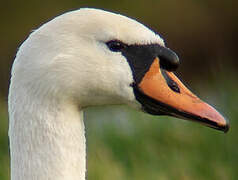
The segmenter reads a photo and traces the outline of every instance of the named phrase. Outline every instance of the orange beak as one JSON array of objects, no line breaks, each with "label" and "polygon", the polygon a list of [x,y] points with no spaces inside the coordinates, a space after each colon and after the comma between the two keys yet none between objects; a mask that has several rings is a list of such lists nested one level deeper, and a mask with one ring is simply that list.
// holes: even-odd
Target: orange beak
[{"label": "orange beak", "polygon": [[158,58],[155,58],[152,64],[149,69],[145,74],[141,81],[138,85],[135,93],[140,94],[141,102],[144,101],[143,106],[144,110],[152,114],[164,114],[195,121],[199,122],[207,126],[226,132],[229,130],[229,125],[222,115],[218,112],[211,106],[201,100],[185,87],[179,79],[171,72],[166,71],[160,68],[160,63]]}]

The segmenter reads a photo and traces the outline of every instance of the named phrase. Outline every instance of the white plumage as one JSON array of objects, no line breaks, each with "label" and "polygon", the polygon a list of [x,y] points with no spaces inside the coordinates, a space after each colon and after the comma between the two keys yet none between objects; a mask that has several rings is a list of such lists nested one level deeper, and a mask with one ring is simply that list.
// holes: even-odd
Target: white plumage
[{"label": "white plumage", "polygon": [[63,180],[84,180],[86,171],[85,162],[85,141],[83,119],[83,108],[90,105],[111,104],[127,104],[139,108],[139,104],[135,99],[132,89],[130,85],[133,81],[132,77],[132,73],[126,59],[119,53],[113,53],[109,51],[105,44],[108,40],[118,39],[129,44],[141,44],[158,43],[163,45],[163,40],[157,35],[141,24],[124,16],[94,9],[79,9],[59,16],[35,30],[21,46],[18,52],[12,68],[12,75],[9,96],[9,110],[10,120],[9,131],[11,154],[11,176],[12,180],[30,180],[34,179]]},{"label": "white plumage", "polygon": [[[11,180],[85,180],[86,166],[86,153],[85,134],[83,118],[83,108],[93,105],[102,105],[125,104],[133,107],[138,110],[142,110],[155,115],[165,114],[201,122],[205,125],[228,132],[229,126],[225,120],[215,109],[203,102],[189,91],[170,71],[176,69],[179,63],[177,55],[165,46],[163,41],[159,36],[143,25],[134,20],[121,15],[95,9],[79,9],[59,16],[34,31],[20,47],[13,64],[9,96],[9,129],[11,164]],[[117,43],[126,48],[119,50],[112,48]]]}]

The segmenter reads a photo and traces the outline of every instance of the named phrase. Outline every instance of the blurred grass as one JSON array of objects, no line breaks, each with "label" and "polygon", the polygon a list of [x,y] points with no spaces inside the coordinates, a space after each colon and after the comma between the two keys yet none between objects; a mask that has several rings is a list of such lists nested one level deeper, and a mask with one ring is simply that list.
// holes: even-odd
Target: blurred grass
[{"label": "blurred grass", "polygon": [[[196,88],[202,97],[209,101],[221,105],[217,107],[223,111],[231,122],[231,130],[226,134],[213,130],[191,122],[165,117],[158,117],[136,112],[124,106],[108,107],[100,107],[87,109],[85,114],[86,118],[87,139],[88,179],[91,180],[131,180],[135,179],[140,180],[148,179],[155,180],[159,179],[164,180],[170,180],[177,179],[185,180],[189,179],[198,180],[233,180],[238,179],[238,173],[237,169],[238,165],[238,145],[237,141],[238,133],[238,114],[237,107],[238,97],[237,90],[238,86],[235,79],[220,79],[216,81],[212,81],[210,84],[199,83]],[[5,180],[9,179],[9,159],[8,152],[7,123],[7,111],[6,104],[0,101],[0,147],[0,179]],[[206,92],[199,89],[199,87],[207,90]]]},{"label": "blurred grass", "polygon": [[8,137],[7,133],[8,129],[8,121],[7,110],[7,106],[5,102],[0,98],[0,179],[2,180],[6,180],[10,179],[9,176],[10,171],[9,166],[9,159],[8,142]]}]

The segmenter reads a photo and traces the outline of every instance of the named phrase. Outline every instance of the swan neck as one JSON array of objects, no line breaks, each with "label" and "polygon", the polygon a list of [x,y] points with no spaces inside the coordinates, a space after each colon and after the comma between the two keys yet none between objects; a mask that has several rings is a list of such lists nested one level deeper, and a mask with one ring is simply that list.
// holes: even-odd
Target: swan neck
[{"label": "swan neck", "polygon": [[[9,98],[9,132],[10,144],[11,166],[11,180],[30,180],[34,179],[41,180],[85,180],[86,164],[86,147],[85,132],[83,118],[83,111],[78,108],[77,106],[72,103],[58,103],[60,102],[43,103],[39,101],[31,102],[20,100],[10,95]],[[16,102],[26,103],[24,104],[17,104]]]}]

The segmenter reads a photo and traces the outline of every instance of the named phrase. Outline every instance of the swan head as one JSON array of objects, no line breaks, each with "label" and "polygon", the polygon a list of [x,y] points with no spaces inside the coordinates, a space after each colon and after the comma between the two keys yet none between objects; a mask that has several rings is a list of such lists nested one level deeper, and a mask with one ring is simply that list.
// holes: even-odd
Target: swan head
[{"label": "swan head", "polygon": [[72,101],[82,108],[94,105],[115,104],[126,104],[138,109],[154,115],[169,115],[181,118],[197,121],[210,127],[224,131],[228,131],[228,125],[225,119],[213,108],[199,99],[186,88],[173,73],[177,68],[179,64],[179,60],[177,56],[173,51],[166,47],[162,38],[145,26],[134,20],[121,15],[108,12],[101,10],[85,8],[67,13],[57,17],[34,31],[22,45],[17,54],[12,71],[12,81],[16,85],[11,89],[17,89],[23,87],[29,96],[40,97],[43,99],[57,99],[57,101]]}]

